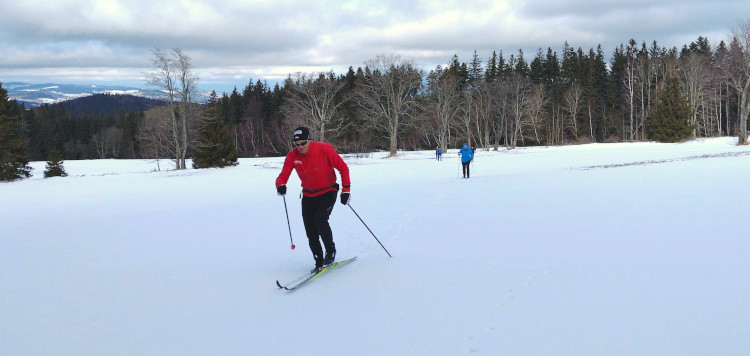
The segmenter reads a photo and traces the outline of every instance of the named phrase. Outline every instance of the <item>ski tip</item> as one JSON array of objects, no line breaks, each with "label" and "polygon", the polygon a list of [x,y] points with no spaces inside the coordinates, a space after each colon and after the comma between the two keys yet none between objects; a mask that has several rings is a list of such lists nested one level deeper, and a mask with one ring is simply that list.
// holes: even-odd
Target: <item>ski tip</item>
[{"label": "ski tip", "polygon": [[277,279],[276,283],[278,287],[278,288],[282,289],[280,288],[284,288],[283,287]]}]

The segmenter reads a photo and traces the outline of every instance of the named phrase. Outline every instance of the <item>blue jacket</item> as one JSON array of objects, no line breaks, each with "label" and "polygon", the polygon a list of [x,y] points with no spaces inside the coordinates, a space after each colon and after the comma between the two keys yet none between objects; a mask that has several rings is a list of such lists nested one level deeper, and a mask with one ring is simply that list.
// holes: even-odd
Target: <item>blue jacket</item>
[{"label": "blue jacket", "polygon": [[461,161],[464,163],[471,161],[473,158],[473,152],[471,148],[469,147],[464,148],[462,147],[459,152],[459,154],[461,157]]}]

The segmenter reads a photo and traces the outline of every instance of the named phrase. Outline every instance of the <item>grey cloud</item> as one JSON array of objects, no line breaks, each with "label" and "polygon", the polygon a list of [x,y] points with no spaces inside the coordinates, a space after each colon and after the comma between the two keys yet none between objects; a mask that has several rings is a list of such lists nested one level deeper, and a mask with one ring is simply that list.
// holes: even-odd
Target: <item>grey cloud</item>
[{"label": "grey cloud", "polygon": [[[51,72],[86,74],[86,68],[119,68],[121,74],[147,70],[151,48],[182,48],[193,60],[194,68],[207,71],[206,80],[244,76],[282,77],[284,70],[357,67],[381,53],[397,53],[422,65],[431,66],[446,62],[455,54],[467,61],[475,49],[484,60],[494,51],[503,51],[506,57],[522,49],[529,60],[538,48],[560,50],[564,41],[586,50],[602,43],[608,56],[614,46],[631,38],[649,43],[654,39],[662,45],[683,45],[701,35],[727,34],[737,15],[749,13],[750,2],[726,1],[715,4],[705,1],[520,1],[433,1],[373,0],[324,2],[299,0],[194,2],[62,0],[45,2],[41,7],[37,1],[0,1],[0,53],[0,81],[12,73],[32,73],[35,67]],[[712,42],[725,39],[708,37]]]},{"label": "grey cloud", "polygon": [[[685,43],[673,42],[679,38],[705,36],[709,33],[714,34],[721,28],[726,35],[733,22],[750,11],[750,2],[740,1],[672,0],[655,1],[651,0],[625,1],[608,0],[604,1],[590,0],[579,1],[569,0],[559,1],[529,1],[520,12],[523,17],[541,23],[555,23],[566,26],[570,31],[559,31],[565,33],[595,34],[610,47],[615,44],[627,42],[631,38],[648,42],[655,41],[671,46],[680,46]],[[727,38],[708,38],[712,41],[724,40]]]}]

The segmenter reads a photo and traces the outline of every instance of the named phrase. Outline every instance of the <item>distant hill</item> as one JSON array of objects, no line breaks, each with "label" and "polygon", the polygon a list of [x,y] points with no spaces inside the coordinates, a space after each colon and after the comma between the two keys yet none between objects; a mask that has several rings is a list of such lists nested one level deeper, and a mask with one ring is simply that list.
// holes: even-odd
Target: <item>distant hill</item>
[{"label": "distant hill", "polygon": [[102,115],[116,114],[121,111],[126,113],[141,110],[145,111],[151,108],[165,105],[165,101],[148,98],[122,94],[95,94],[93,95],[65,101],[61,103],[67,112],[73,116],[77,116],[81,114],[89,115],[94,113],[98,113]]},{"label": "distant hill", "polygon": [[[167,95],[162,91],[154,88],[146,89],[132,87],[112,85],[88,85],[47,83],[43,84],[33,84],[22,82],[9,82],[3,83],[3,87],[8,91],[8,96],[29,107],[35,107],[40,105],[57,103],[98,94],[116,94],[129,95],[146,98],[166,100]],[[208,100],[209,92],[199,89],[194,98],[197,102],[204,102]]]}]

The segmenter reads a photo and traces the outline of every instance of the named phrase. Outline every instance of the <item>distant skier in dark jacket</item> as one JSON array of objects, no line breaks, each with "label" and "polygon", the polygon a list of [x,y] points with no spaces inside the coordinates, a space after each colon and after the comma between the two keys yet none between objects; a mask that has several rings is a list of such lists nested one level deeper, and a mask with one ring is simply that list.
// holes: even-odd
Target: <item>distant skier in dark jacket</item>
[{"label": "distant skier in dark jacket", "polygon": [[463,178],[470,178],[470,172],[469,165],[473,158],[473,152],[471,148],[469,148],[467,143],[464,143],[458,154],[460,155],[461,160],[463,168]]},{"label": "distant skier in dark jacket", "polygon": [[[339,171],[343,186],[340,198],[342,204],[347,205],[350,195],[350,179],[348,166],[330,144],[321,142],[314,142],[309,139],[309,130],[303,126],[294,130],[293,141],[295,146],[287,155],[281,172],[277,178],[275,184],[279,195],[286,195],[286,184],[291,174],[292,169],[296,170],[303,188],[302,211],[303,220],[311,251],[315,260],[315,269],[319,269],[334,262],[336,251],[331,229],[328,220],[334,206],[339,186],[336,182],[336,175],[333,168]],[[325,247],[325,258],[323,254],[323,249],[320,242],[321,238]]]}]

